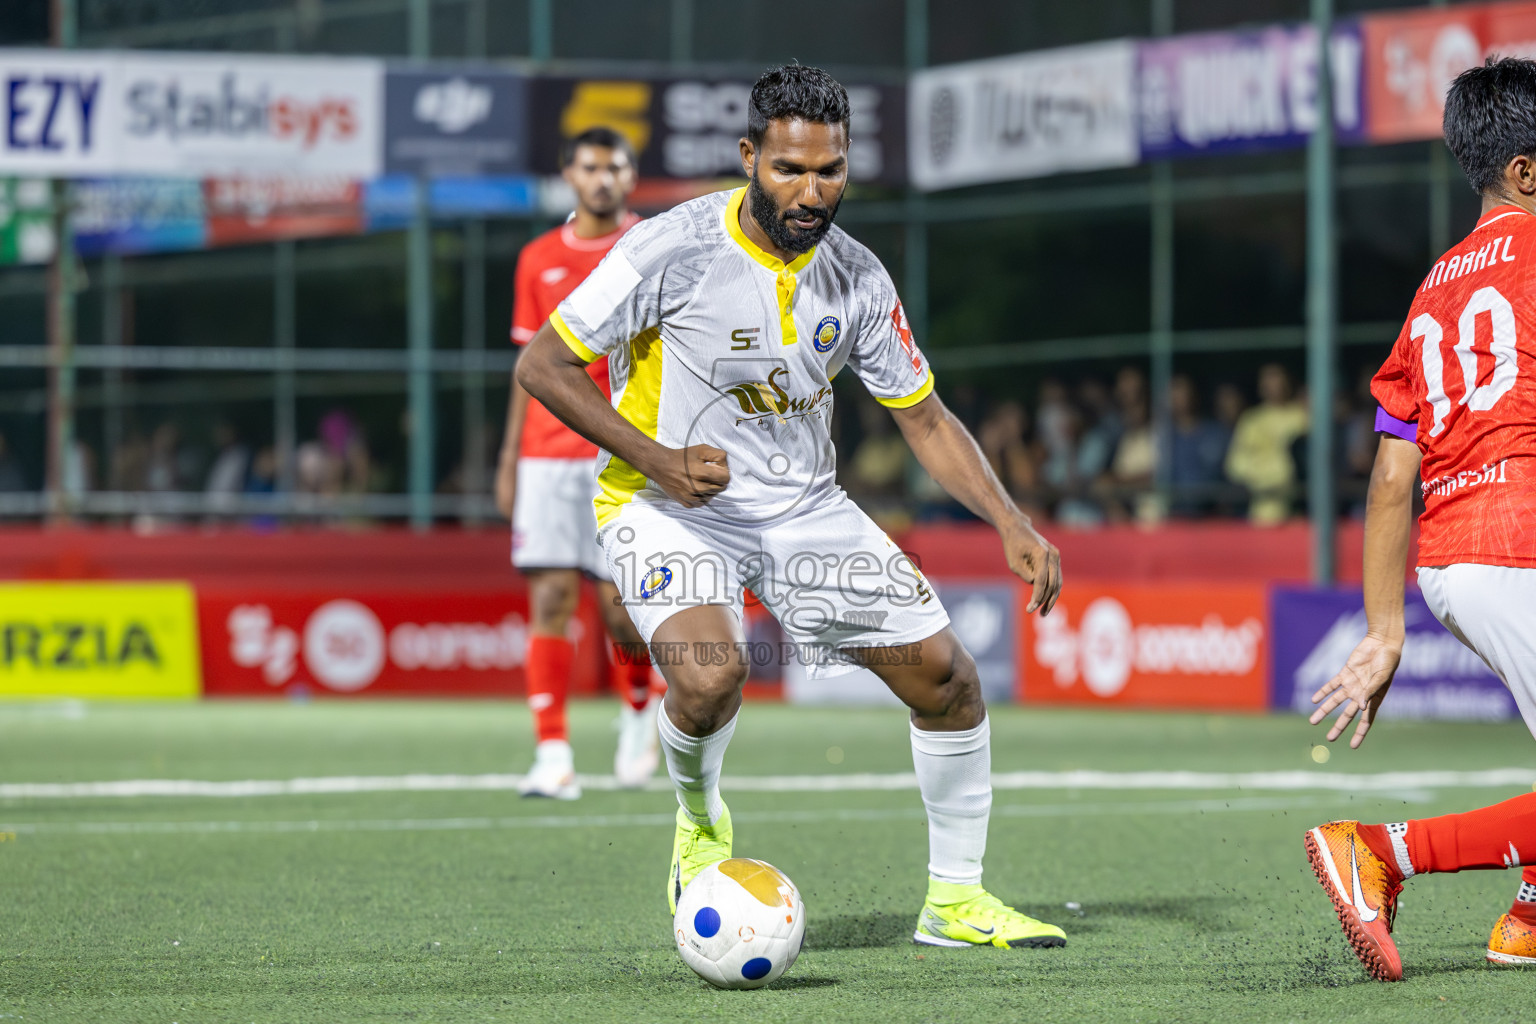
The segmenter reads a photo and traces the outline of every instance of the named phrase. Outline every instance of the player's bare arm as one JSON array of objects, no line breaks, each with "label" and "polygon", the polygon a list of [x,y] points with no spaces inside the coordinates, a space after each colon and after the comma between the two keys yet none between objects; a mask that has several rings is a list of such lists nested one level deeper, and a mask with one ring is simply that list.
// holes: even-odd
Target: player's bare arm
[{"label": "player's bare arm", "polygon": [[681,449],[673,449],[652,440],[621,416],[586,373],[586,363],[563,340],[548,322],[535,335],[516,365],[515,380],[571,429],[637,469],[675,500],[687,507],[698,507],[726,488],[730,478],[725,451],[702,443]]},{"label": "player's bare arm", "polygon": [[499,456],[494,486],[494,493],[497,509],[505,518],[512,519],[515,502],[517,467],[523,428],[528,408],[529,394],[517,381],[514,370],[510,386],[510,397],[503,441]]},{"label": "player's bare arm", "polygon": [[1029,517],[1017,507],[986,460],[972,435],[933,392],[925,398],[909,408],[891,410],[902,434],[923,468],[949,493],[1000,533],[1010,569],[1034,588],[1026,611],[1049,614],[1059,596],[1062,580],[1059,551],[1035,530]]},{"label": "player's bare arm", "polygon": [[1343,708],[1326,736],[1330,743],[1341,736],[1358,713],[1359,720],[1349,745],[1357,749],[1364,740],[1385,697],[1400,660],[1404,638],[1404,585],[1412,519],[1412,494],[1419,480],[1420,450],[1415,443],[1391,436],[1381,437],[1369,486],[1364,534],[1364,593],[1368,632],[1349,657],[1343,669],[1312,696],[1318,706],[1309,719],[1316,726],[1336,708]]}]

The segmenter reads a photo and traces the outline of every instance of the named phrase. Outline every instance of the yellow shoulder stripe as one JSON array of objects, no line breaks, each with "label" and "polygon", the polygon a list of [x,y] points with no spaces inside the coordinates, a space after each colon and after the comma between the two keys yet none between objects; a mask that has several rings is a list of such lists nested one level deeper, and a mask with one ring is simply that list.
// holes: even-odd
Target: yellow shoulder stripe
[{"label": "yellow shoulder stripe", "polygon": [[927,397],[933,391],[935,384],[935,377],[930,369],[923,384],[915,391],[909,395],[897,398],[889,398],[877,397],[877,401],[884,406],[895,409],[905,409],[917,404]]},{"label": "yellow shoulder stripe", "polygon": [[550,322],[567,346],[585,361],[591,363],[601,358],[599,354],[593,351],[581,341],[566,323],[557,309],[550,317]]}]

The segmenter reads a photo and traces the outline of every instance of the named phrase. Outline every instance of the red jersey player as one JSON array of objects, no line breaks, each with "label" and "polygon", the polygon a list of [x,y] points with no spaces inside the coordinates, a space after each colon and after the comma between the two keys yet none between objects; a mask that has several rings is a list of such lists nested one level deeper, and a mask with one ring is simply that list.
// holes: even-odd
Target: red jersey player
[{"label": "red jersey player", "polygon": [[[1404,328],[1373,383],[1381,438],[1370,485],[1365,528],[1364,580],[1368,631],[1340,673],[1314,695],[1313,725],[1342,708],[1327,737],[1335,741],[1359,713],[1351,747],[1363,742],[1392,680],[1404,642],[1403,593],[1414,483],[1419,483],[1425,500],[1418,557],[1418,582],[1436,618],[1489,665],[1509,687],[1528,726],[1536,733],[1536,62],[1506,58],[1460,74],[1447,95],[1444,119],[1445,140],[1482,200],[1482,214],[1473,232],[1437,262],[1418,290]],[[1311,829],[1305,839],[1310,860],[1359,958],[1378,980],[1399,980],[1403,969],[1391,933],[1400,886],[1410,876],[1433,872],[1516,867],[1536,860],[1536,793],[1528,793],[1477,811],[1389,824],[1336,821]],[[1536,867],[1526,867],[1514,904],[1493,928],[1486,957],[1494,963],[1536,965]]]},{"label": "red jersey player", "polygon": [[[655,770],[659,757],[654,718],[649,708],[651,667],[642,642],[612,586],[597,538],[595,512],[597,447],[562,424],[513,379],[506,431],[495,482],[497,506],[513,523],[512,563],[528,577],[532,620],[525,665],[537,739],[536,760],[520,787],[522,795],[574,799],[580,795],[566,725],[566,693],[574,648],[566,632],[577,602],[581,573],[596,580],[606,627],[614,639],[619,688],[626,698],[614,771],[620,785],[641,786]],[[567,146],[563,175],[576,193],[577,209],[565,224],[534,239],[522,251],[516,269],[511,337],[514,343],[526,344],[559,303],[590,273],[638,217],[627,209],[626,200],[637,184],[633,152],[624,136],[601,126],[579,133]],[[591,376],[606,395],[609,389],[606,359],[590,365]]]}]

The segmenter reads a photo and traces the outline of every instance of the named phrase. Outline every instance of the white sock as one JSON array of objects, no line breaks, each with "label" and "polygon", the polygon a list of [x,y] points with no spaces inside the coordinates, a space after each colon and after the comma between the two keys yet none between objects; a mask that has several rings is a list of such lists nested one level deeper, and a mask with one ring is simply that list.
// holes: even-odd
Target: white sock
[{"label": "white sock", "polygon": [[706,737],[690,737],[670,721],[663,701],[658,708],[659,735],[669,774],[676,788],[678,801],[685,814],[701,825],[712,825],[719,820],[724,808],[718,788],[725,752],[734,732],[737,716]]},{"label": "white sock", "polygon": [[933,732],[911,727],[911,742],[916,776],[929,821],[930,851],[929,875],[934,879],[953,884],[980,884],[992,795],[990,783],[990,720],[984,719],[976,728],[960,732]]}]

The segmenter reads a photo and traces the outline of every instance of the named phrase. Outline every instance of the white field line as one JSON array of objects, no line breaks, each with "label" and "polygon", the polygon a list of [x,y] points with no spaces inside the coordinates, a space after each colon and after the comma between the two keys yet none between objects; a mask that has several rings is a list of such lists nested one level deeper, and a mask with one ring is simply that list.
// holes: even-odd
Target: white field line
[{"label": "white field line", "polygon": [[[994,790],[1199,790],[1322,791],[1356,793],[1469,788],[1531,788],[1536,779],[1536,768],[1502,768],[1477,771],[1409,771],[1374,773],[1295,771],[1236,773],[1184,771],[1031,771],[994,773],[992,780]],[[265,780],[220,781],[152,779],[54,783],[0,783],[0,799],[45,799],[168,797],[230,798],[308,795],[440,791],[514,791],[523,777],[515,774],[414,774],[393,776],[343,776]],[[850,773],[809,775],[725,776],[720,785],[725,792],[836,792],[915,790],[914,773]],[[593,790],[620,789],[612,776],[578,776],[581,786]],[[658,777],[646,789],[671,792],[670,781]]]},{"label": "white field line", "polygon": [[[416,819],[333,819],[286,821],[88,821],[0,824],[0,832],[31,835],[208,834],[462,831],[638,827],[673,828],[676,813],[657,814],[479,817]],[[1155,802],[1077,802],[1053,804],[998,805],[993,808],[992,817],[1048,818],[1117,815],[1172,815],[1176,814],[1260,812],[1322,805],[1328,798],[1319,795],[1307,797],[1260,797],[1223,799],[1195,799]],[[751,824],[806,824],[903,820],[922,821],[926,815],[921,807],[879,810],[841,809],[753,812],[732,814],[735,821]]]}]

